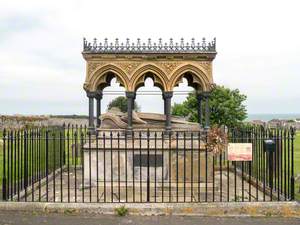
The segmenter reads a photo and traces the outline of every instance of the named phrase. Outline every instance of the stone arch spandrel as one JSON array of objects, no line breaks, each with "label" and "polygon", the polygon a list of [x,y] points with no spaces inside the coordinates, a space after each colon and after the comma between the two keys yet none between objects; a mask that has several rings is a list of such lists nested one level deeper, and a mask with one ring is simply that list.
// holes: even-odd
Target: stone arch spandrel
[{"label": "stone arch spandrel", "polygon": [[107,65],[102,65],[97,67],[94,71],[92,71],[87,82],[86,86],[89,91],[96,91],[99,85],[107,83],[107,76],[109,73],[113,73],[113,74],[116,78],[118,83],[119,83],[124,87],[126,91],[130,91],[129,86],[129,80],[125,73],[122,69],[117,66],[113,64],[105,64]]},{"label": "stone arch spandrel", "polygon": [[135,90],[141,86],[144,82],[145,78],[146,78],[148,73],[150,73],[153,75],[154,85],[157,86],[163,90],[161,91],[169,91],[168,86],[169,80],[167,76],[163,70],[157,66],[153,64],[145,64],[136,69],[131,78],[130,82],[131,86],[130,88],[131,90]]},{"label": "stone arch spandrel", "polygon": [[202,91],[210,91],[212,84],[213,84],[212,79],[210,79],[209,71],[208,71],[204,68],[198,65],[192,64],[186,64],[181,66],[177,69],[171,74],[170,85],[169,89],[173,90],[173,88],[179,84],[186,73],[191,73],[192,75],[193,82],[199,84],[202,88],[201,92]]}]

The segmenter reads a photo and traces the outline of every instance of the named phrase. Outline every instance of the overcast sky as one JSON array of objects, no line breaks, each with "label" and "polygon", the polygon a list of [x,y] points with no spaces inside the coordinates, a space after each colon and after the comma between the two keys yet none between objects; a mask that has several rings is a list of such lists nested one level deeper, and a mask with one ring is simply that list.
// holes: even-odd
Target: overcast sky
[{"label": "overcast sky", "polygon": [[[147,0],[68,1],[62,0],[40,1],[29,0],[23,1],[9,0],[0,0],[0,114],[87,114],[88,102],[82,87],[85,76],[85,62],[81,54],[83,37],[90,39],[96,37],[102,40],[106,37],[110,39],[118,38],[124,40],[128,37],[132,39],[141,38],[145,40],[149,37],[155,40],[161,37],[166,40],[172,37],[177,40],[183,37],[188,40],[194,37],[199,40],[203,37],[210,39],[216,36],[218,54],[214,62],[214,82],[232,88],[237,88],[248,97],[246,104],[249,113],[300,113],[300,12],[300,3],[296,0],[268,1],[258,0],[244,1],[222,0],[218,1],[208,0],[192,0],[178,1]],[[143,111],[162,112],[163,103],[160,96],[136,99]],[[106,96],[103,102],[103,108],[112,97]],[[183,100],[177,98],[172,102]]]}]

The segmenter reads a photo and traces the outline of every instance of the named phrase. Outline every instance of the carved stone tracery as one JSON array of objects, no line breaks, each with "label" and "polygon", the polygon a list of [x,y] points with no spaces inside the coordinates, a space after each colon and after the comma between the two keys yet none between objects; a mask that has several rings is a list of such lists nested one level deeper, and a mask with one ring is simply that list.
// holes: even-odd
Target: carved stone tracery
[{"label": "carved stone tracery", "polygon": [[91,62],[89,63],[88,64],[88,76],[90,76],[97,68],[98,67],[102,66],[106,63],[100,62]]},{"label": "carved stone tracery", "polygon": [[131,76],[134,70],[140,65],[142,64],[138,62],[116,62],[118,63],[114,63],[119,66],[130,76]]},{"label": "carved stone tracery", "polygon": [[169,62],[165,61],[167,62],[157,62],[156,64],[160,67],[168,74],[172,73],[177,67],[183,63],[179,62]]}]

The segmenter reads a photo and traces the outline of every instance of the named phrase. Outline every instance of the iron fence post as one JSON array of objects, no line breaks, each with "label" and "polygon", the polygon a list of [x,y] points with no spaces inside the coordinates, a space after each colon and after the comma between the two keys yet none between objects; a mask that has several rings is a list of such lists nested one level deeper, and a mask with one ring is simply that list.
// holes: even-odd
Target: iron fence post
[{"label": "iron fence post", "polygon": [[295,186],[294,169],[294,139],[295,131],[293,127],[291,127],[291,200],[295,200]]},{"label": "iron fence post", "polygon": [[150,167],[149,169],[150,165],[148,164],[150,164],[150,160],[149,159],[150,155],[149,148],[150,137],[149,128],[147,131],[147,202],[150,202]]},{"label": "iron fence post", "polygon": [[3,200],[7,201],[5,200],[7,200],[6,196],[7,198],[6,189],[6,129],[4,129],[3,132],[3,173],[2,184],[2,188]]}]

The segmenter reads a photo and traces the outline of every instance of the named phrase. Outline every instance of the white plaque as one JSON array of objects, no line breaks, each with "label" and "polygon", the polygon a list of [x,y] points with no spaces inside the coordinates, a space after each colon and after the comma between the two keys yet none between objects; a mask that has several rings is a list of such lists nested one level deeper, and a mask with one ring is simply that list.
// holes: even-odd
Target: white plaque
[{"label": "white plaque", "polygon": [[228,148],[228,160],[231,161],[252,161],[252,143],[229,143]]}]

